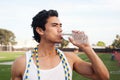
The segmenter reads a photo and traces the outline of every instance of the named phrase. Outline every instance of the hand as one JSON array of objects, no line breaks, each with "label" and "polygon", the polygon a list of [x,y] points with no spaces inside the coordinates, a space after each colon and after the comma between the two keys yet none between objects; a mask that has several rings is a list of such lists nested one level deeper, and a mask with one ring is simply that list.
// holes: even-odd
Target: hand
[{"label": "hand", "polygon": [[74,30],[73,32],[72,30],[72,38],[69,38],[70,42],[74,45],[82,49],[83,49],[90,46],[88,42],[88,38],[86,34],[83,32],[78,31]]}]

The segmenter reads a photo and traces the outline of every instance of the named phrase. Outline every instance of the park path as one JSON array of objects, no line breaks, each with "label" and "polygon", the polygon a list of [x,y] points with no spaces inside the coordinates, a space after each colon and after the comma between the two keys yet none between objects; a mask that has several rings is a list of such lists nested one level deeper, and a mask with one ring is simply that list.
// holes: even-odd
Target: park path
[{"label": "park path", "polygon": [[14,63],[12,62],[1,62],[0,65],[12,65]]}]

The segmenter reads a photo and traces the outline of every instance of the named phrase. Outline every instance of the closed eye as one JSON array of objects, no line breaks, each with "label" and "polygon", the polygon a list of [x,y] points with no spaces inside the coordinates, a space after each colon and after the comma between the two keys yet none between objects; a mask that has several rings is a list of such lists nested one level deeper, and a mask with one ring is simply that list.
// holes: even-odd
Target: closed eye
[{"label": "closed eye", "polygon": [[56,23],[52,23],[52,26],[55,27],[59,26],[62,27],[62,26],[61,22],[60,24]]}]

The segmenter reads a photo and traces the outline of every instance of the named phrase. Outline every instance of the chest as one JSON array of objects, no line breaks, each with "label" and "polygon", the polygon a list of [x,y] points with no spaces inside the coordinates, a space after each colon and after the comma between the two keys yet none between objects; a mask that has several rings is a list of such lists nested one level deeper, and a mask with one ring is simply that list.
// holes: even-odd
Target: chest
[{"label": "chest", "polygon": [[[27,75],[25,74],[29,74],[29,78],[32,79],[32,76],[33,78],[34,79],[36,75],[36,79],[38,77],[41,77],[42,78],[41,74],[42,75],[44,76],[44,73],[46,77],[47,73],[49,77],[48,78],[48,79],[53,76],[54,78],[54,75],[58,74],[58,77],[60,77],[58,73],[61,73],[59,74],[63,73],[61,76],[64,78],[71,78],[72,76],[71,62],[70,64],[69,62],[71,61],[67,61],[67,59],[64,54],[60,54],[59,56],[49,57],[43,57],[45,58],[41,57],[43,58],[39,57],[38,59],[39,61],[38,62],[40,63],[37,63],[36,58],[35,57],[29,58],[28,56],[27,61],[28,67],[25,71],[24,77],[25,79]],[[40,69],[38,69],[37,65],[39,64]],[[40,75],[41,76],[38,76],[38,70]],[[30,64],[29,66],[29,62],[30,60]],[[53,79],[51,80],[55,80],[57,79]],[[63,80],[65,79],[61,79],[59,80]],[[45,76],[44,79],[43,80],[46,78]],[[31,75],[35,75],[33,76]],[[42,80],[41,78],[40,80]],[[52,76],[49,76],[50,75]]]},{"label": "chest", "polygon": [[[56,57],[54,60],[54,58],[52,59],[46,59],[43,64],[43,61],[42,64],[40,62],[40,71],[39,69],[40,73],[39,71],[40,75],[40,80],[65,80],[65,78],[70,78],[68,79],[71,80],[72,78],[72,76],[71,76],[70,75],[72,75],[72,70],[71,69],[68,62],[67,61],[67,66],[64,65],[66,64],[62,62],[62,60]],[[29,76],[28,79],[31,80],[37,80],[39,76],[38,75],[38,69],[34,61],[35,60],[32,60],[29,68],[29,74],[28,72]],[[70,76],[70,77],[68,77],[68,74]],[[42,61],[41,58],[40,61]],[[27,72],[27,71],[28,70],[24,71]],[[23,75],[25,76],[27,75]],[[24,78],[26,77],[22,77]],[[43,68],[44,67],[46,68]]]},{"label": "chest", "polygon": [[[52,68],[48,69],[40,69],[40,80],[64,80],[65,76],[64,71],[64,69],[62,65],[62,63],[61,61],[58,65]],[[31,80],[37,80],[38,78],[37,68],[35,64],[32,62],[29,70],[29,75],[28,79]],[[33,75],[33,73],[34,73],[34,74]]]},{"label": "chest", "polygon": [[[57,54],[56,56],[50,57],[40,57],[38,58],[39,62],[40,69],[46,70],[51,69],[57,66],[61,61],[61,60]],[[37,65],[36,60],[35,56],[34,58],[33,56],[33,61],[35,65]]]}]

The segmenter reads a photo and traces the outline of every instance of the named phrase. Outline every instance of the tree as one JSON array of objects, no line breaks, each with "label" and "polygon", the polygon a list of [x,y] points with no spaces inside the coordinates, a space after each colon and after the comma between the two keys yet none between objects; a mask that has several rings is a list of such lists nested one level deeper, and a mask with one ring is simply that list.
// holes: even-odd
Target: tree
[{"label": "tree", "polygon": [[62,39],[61,48],[65,48],[69,43],[69,41],[64,39],[65,38]]},{"label": "tree", "polygon": [[114,40],[112,44],[113,48],[120,48],[120,35],[117,34],[115,39]]},{"label": "tree", "polygon": [[105,47],[107,45],[102,41],[98,41],[97,44],[97,46]]},{"label": "tree", "polygon": [[4,29],[0,29],[0,44],[3,45],[9,45],[9,44],[13,45],[17,43],[15,40],[15,36],[14,33],[8,30]]}]

